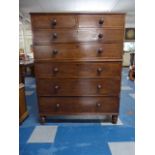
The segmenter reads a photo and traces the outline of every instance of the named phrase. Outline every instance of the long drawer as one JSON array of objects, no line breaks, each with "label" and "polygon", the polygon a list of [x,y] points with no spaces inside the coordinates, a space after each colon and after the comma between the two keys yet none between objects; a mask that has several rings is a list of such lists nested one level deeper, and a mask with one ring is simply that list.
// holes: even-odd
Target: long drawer
[{"label": "long drawer", "polygon": [[81,63],[77,62],[76,63],[66,62],[42,62],[38,63],[35,63],[35,73],[36,77],[43,78],[50,77],[65,78],[63,77],[69,78],[73,77],[74,78],[81,78],[85,77],[95,78],[95,77],[99,78],[108,76],[109,77],[119,77],[121,74],[121,70],[122,62],[103,62],[99,63],[93,62],[85,62]]},{"label": "long drawer", "polygon": [[118,113],[119,109],[119,98],[117,97],[39,97],[39,109],[41,114],[54,115],[72,114],[87,113],[108,113]]},{"label": "long drawer", "polygon": [[41,15],[43,14],[36,14],[38,15],[33,14],[31,17],[32,27],[35,28],[42,28],[46,29],[55,28],[72,28],[76,26],[75,16],[73,15],[65,14],[67,15],[53,14],[47,14]]},{"label": "long drawer", "polygon": [[34,56],[36,60],[41,59],[89,59],[93,58],[97,59],[106,58],[122,58],[122,50],[123,44],[114,44],[116,43],[111,44],[101,43],[103,44],[97,43],[90,43],[92,44],[87,43],[83,43],[81,44],[56,44],[49,46],[34,46]]},{"label": "long drawer", "polygon": [[110,15],[111,16],[104,14],[105,15],[101,14],[89,15],[91,14],[87,15],[78,15],[78,21],[79,27],[104,27],[102,28],[107,27],[123,27],[124,25],[124,15],[120,15],[116,14]]},{"label": "long drawer", "polygon": [[80,79],[66,78],[60,79],[52,78],[48,78],[44,79],[37,79],[37,91],[39,96],[92,96],[105,95],[114,96],[119,95],[120,87],[120,78],[111,78],[93,79]]},{"label": "long drawer", "polygon": [[72,29],[61,29],[43,30],[34,30],[33,33],[34,37],[33,42],[34,40],[34,45],[49,45],[53,43],[60,43],[79,42],[107,42],[112,43],[117,42],[121,43],[123,41],[124,35],[124,30],[122,29],[95,29],[91,28],[89,29],[76,29],[78,30]]}]

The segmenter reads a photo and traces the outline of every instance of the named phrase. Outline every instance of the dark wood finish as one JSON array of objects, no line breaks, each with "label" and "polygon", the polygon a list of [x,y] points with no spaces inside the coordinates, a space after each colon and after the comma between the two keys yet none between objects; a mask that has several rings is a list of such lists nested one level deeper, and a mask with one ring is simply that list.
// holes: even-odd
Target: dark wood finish
[{"label": "dark wood finish", "polygon": [[71,78],[71,77],[78,78],[84,78],[89,77],[93,78],[96,77],[100,78],[108,76],[109,77],[119,77],[121,73],[121,69],[122,63],[120,62],[104,62],[100,63],[92,62],[75,63],[65,62],[66,63],[60,62],[46,62],[48,63],[43,62],[41,63],[35,63],[35,66],[36,76],[42,78],[47,78],[51,77],[62,78],[66,77]]},{"label": "dark wood finish", "polygon": [[19,86],[19,122],[21,123],[25,120],[28,115],[27,107],[26,103],[25,92],[24,84],[20,83]]},{"label": "dark wood finish", "polygon": [[52,79],[37,79],[38,93],[39,96],[88,96],[95,95],[93,96],[104,95],[115,96],[119,95],[120,87],[120,78],[114,78],[90,79],[67,79],[59,79],[56,78]]},{"label": "dark wood finish", "polygon": [[124,30],[122,29],[98,29],[100,28],[96,29],[93,28],[89,29],[61,29],[43,30],[34,30],[33,32],[34,38],[33,40],[35,45],[50,45],[53,43],[67,43],[72,42],[70,43],[81,42],[96,42],[100,43],[104,42],[107,43],[111,43],[115,42],[120,43],[123,41],[124,35]]},{"label": "dark wood finish", "polygon": [[34,60],[32,59],[30,60],[20,60],[20,69],[21,79],[22,83],[25,83],[25,77],[27,74],[27,69],[28,67],[31,71],[31,76],[35,76],[34,69]]},{"label": "dark wood finish", "polygon": [[34,46],[34,56],[36,60],[41,59],[88,59],[86,60],[93,59],[100,59],[118,58],[122,58],[122,43],[120,44],[113,43],[113,44],[94,43],[88,44],[90,43],[85,43],[81,44],[54,44],[51,46]]},{"label": "dark wood finish", "polygon": [[25,75],[25,68],[23,71],[23,67],[19,65],[19,83],[25,83],[24,77]]},{"label": "dark wood finish", "polygon": [[44,123],[47,116],[60,115],[78,115],[91,114],[100,115],[107,114],[112,116],[112,122],[116,124],[119,111],[119,100],[121,77],[122,58],[124,34],[124,25],[125,19],[123,13],[50,13],[32,13],[31,17],[33,33],[33,38],[35,66],[39,111],[40,112],[41,122]]},{"label": "dark wood finish", "polygon": [[119,108],[119,98],[117,97],[39,97],[39,101],[40,111],[41,115],[51,114],[52,115],[62,115],[66,114],[67,116],[68,112],[70,114],[77,114],[83,113],[87,114],[92,113],[100,113],[100,114],[117,112],[119,111],[118,106]]}]

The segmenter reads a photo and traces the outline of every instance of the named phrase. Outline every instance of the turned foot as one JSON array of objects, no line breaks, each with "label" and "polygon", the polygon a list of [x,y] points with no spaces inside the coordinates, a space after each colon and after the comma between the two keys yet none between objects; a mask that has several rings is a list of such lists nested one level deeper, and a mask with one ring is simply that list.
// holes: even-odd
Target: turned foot
[{"label": "turned foot", "polygon": [[117,123],[118,115],[112,115],[112,123],[115,124]]},{"label": "turned foot", "polygon": [[45,122],[46,117],[45,116],[41,116],[40,119],[40,123],[42,124],[46,123]]}]

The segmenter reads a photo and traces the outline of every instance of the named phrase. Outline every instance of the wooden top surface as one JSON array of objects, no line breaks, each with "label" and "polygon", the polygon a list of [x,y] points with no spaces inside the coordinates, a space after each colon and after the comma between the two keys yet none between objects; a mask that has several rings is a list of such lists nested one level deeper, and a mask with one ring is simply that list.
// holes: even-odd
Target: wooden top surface
[{"label": "wooden top surface", "polygon": [[94,14],[99,15],[99,14],[106,15],[124,15],[127,13],[121,12],[31,12],[30,15],[34,15],[41,14],[39,15],[43,14],[41,15],[45,14],[43,15],[54,14],[65,14],[80,15],[87,15],[92,14],[96,15]]}]

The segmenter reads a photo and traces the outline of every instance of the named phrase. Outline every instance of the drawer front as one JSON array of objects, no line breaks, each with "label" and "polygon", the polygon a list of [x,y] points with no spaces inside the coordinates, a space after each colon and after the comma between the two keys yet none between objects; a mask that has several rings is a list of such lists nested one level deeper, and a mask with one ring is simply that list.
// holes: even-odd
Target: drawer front
[{"label": "drawer front", "polygon": [[56,15],[47,14],[45,15],[32,15],[31,18],[32,25],[33,29],[38,28],[50,29],[57,28],[72,28],[76,26],[75,16],[73,15]]},{"label": "drawer front", "polygon": [[85,58],[83,59],[98,58],[122,58],[122,54],[123,44],[111,44],[95,43],[87,44],[89,43],[85,43],[81,44],[57,44],[50,46],[34,46],[34,55],[35,59],[74,59],[80,59]]},{"label": "drawer front", "polygon": [[65,79],[37,79],[37,89],[39,96],[87,96],[92,95],[96,96],[101,95],[119,95],[120,87],[120,78],[111,78],[93,79],[73,79],[69,78]]},{"label": "drawer front", "polygon": [[53,43],[60,43],[77,42],[87,42],[91,41],[100,42],[110,42],[108,43],[118,42],[122,43],[124,36],[124,30],[122,29],[88,29],[70,30],[64,29],[61,29],[57,30],[35,30],[33,33],[34,37],[34,41],[33,39],[35,45],[49,45]]},{"label": "drawer front", "polygon": [[63,77],[70,78],[76,78],[81,77],[79,78],[86,77],[90,77],[92,78],[97,77],[99,78],[108,76],[109,77],[119,77],[121,74],[121,69],[122,63],[120,62],[110,62],[94,63],[96,62],[88,63],[87,62],[81,63],[70,63],[66,62],[62,63],[63,62],[58,63],[54,62],[50,63],[44,62],[42,63],[35,63],[35,70],[36,76],[42,78],[50,77],[65,78]]},{"label": "drawer front", "polygon": [[77,25],[81,28],[84,27],[82,28],[89,27],[98,27],[96,28],[101,27],[124,27],[124,15],[103,15],[99,14],[97,15],[78,15],[78,24],[80,25]]},{"label": "drawer front", "polygon": [[39,105],[40,113],[43,114],[59,114],[57,115],[64,114],[69,114],[88,113],[118,113],[119,109],[119,98],[117,97],[39,97]]}]

